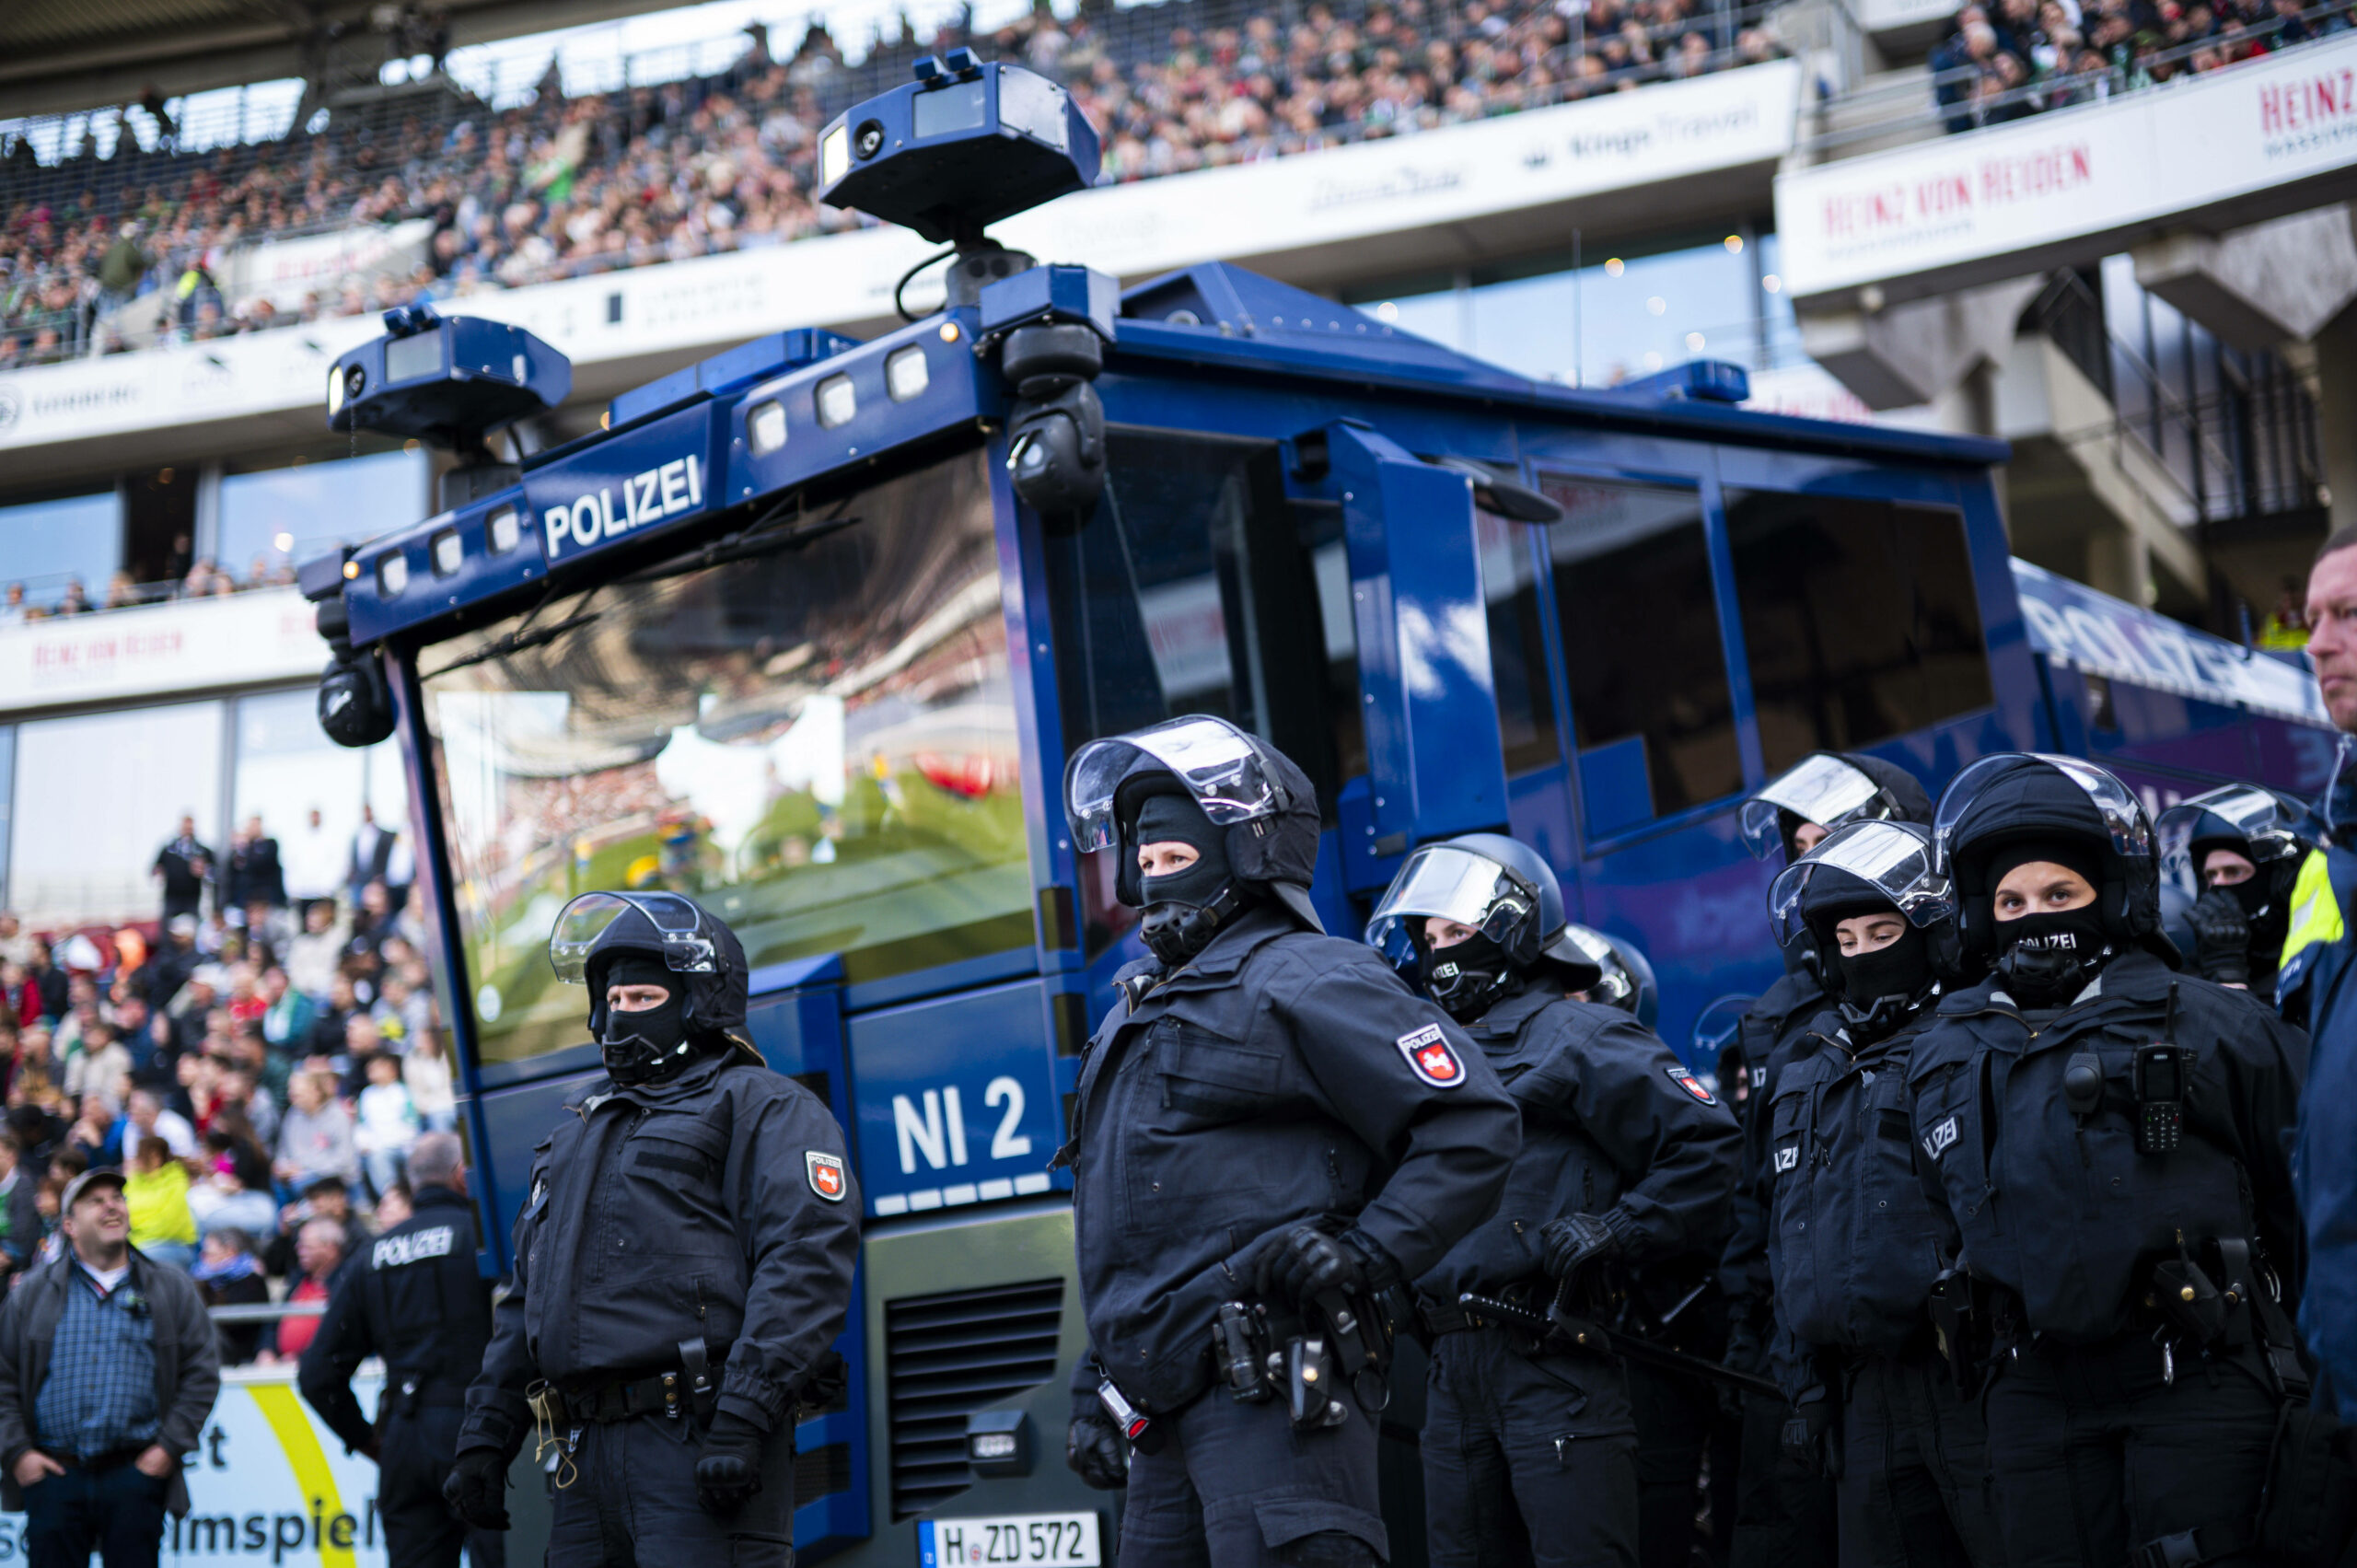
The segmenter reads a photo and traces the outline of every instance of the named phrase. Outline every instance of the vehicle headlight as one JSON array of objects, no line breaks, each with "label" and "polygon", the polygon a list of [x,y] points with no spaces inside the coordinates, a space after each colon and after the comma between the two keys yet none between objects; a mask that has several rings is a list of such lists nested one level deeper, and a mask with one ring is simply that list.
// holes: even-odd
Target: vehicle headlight
[{"label": "vehicle headlight", "polygon": [[406,587],[409,578],[409,567],[404,555],[399,552],[390,552],[377,559],[377,575],[380,593],[387,598],[398,597]]},{"label": "vehicle headlight", "polygon": [[459,531],[453,528],[437,533],[431,541],[430,551],[434,570],[438,576],[454,576],[463,564],[463,546]]},{"label": "vehicle headlight", "polygon": [[818,419],[823,428],[836,428],[849,423],[856,412],[856,393],[849,375],[839,375],[819,383],[816,394]]},{"label": "vehicle headlight", "polygon": [[781,402],[772,401],[760,403],[749,412],[748,428],[752,454],[757,457],[764,457],[783,447],[787,438],[787,423],[785,412]]},{"label": "vehicle headlight", "polygon": [[911,345],[892,354],[886,362],[886,377],[888,392],[893,402],[905,402],[921,395],[929,386],[929,367],[922,346]]},{"label": "vehicle headlight", "polygon": [[516,547],[520,539],[520,517],[513,506],[504,506],[492,513],[487,520],[487,536],[492,552],[503,553]]}]

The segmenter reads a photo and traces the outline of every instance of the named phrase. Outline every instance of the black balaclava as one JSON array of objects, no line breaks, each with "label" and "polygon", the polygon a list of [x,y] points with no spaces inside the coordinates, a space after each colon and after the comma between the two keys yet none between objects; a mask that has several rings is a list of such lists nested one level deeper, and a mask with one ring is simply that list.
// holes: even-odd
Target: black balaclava
[{"label": "black balaclava", "polygon": [[1427,993],[1458,1022],[1471,1022],[1521,990],[1522,981],[1507,953],[1487,935],[1480,932],[1461,942],[1436,949],[1428,944],[1419,919],[1413,939],[1421,959],[1421,980]]},{"label": "black balaclava", "polygon": [[1235,879],[1225,848],[1226,830],[1210,821],[1197,802],[1183,792],[1169,791],[1148,796],[1138,807],[1132,841],[1139,848],[1164,842],[1183,842],[1197,850],[1199,858],[1182,871],[1164,876],[1141,876],[1142,918],[1140,935],[1147,948],[1167,966],[1177,969],[1195,958],[1246,900]]},{"label": "black balaclava", "polygon": [[2016,841],[1995,851],[1987,866],[1986,880],[1992,901],[1995,889],[2011,871],[2032,862],[2052,862],[2076,873],[2099,893],[2096,900],[2069,911],[2034,912],[2010,921],[1997,920],[1993,928],[2001,951],[1994,966],[2008,993],[2031,1007],[2059,1006],[2073,1000],[2114,956],[2100,911],[2103,868],[2099,854],[2091,844],[2070,839]]},{"label": "black balaclava", "polygon": [[667,1000],[654,1008],[632,1012],[608,1007],[606,1029],[599,1041],[603,1063],[614,1084],[630,1086],[668,1079],[683,1070],[695,1057],[685,1015],[685,987],[682,977],[670,970],[657,956],[636,951],[623,951],[604,967],[597,981],[600,993],[616,985],[663,986],[668,993]]},{"label": "black balaclava", "polygon": [[1833,954],[1842,977],[1841,1012],[1854,1040],[1866,1044],[1888,1035],[1915,1009],[1935,979],[1926,933],[1909,923],[1896,941],[1872,952],[1855,955]]},{"label": "black balaclava", "polygon": [[2202,869],[2210,852],[2225,848],[2254,863],[2253,876],[2222,889],[2237,900],[2250,930],[2250,953],[2254,963],[2271,972],[2288,931],[2288,898],[2277,895],[2289,889],[2279,888],[2278,865],[2259,860],[2247,838],[2217,836],[2193,839],[2189,848],[2194,872],[2205,893],[2212,890]]}]

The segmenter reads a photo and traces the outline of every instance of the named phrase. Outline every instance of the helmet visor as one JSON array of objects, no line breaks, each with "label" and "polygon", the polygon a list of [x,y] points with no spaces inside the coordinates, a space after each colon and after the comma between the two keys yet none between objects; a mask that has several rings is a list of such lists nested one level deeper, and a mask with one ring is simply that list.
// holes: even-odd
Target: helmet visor
[{"label": "helmet visor", "polygon": [[1115,812],[1115,793],[1142,760],[1148,759],[1179,781],[1214,825],[1227,826],[1268,816],[1287,805],[1283,790],[1264,765],[1257,741],[1224,720],[1194,714],[1132,734],[1090,741],[1075,753],[1067,770],[1066,807],[1075,850],[1085,852],[1112,847],[1120,836]]},{"label": "helmet visor", "polygon": [[2026,755],[2060,772],[2084,792],[2106,827],[2115,853],[2127,859],[2152,858],[2154,848],[2151,824],[2140,802],[2122,782],[2104,769],[2076,758],[2038,753],[2003,753],[1980,760],[1956,777],[1940,798],[1933,823],[1933,855],[1935,866],[1945,875],[1953,873],[1954,833],[1989,780]]},{"label": "helmet visor", "polygon": [[1366,930],[1366,940],[1398,963],[1413,952],[1414,922],[1437,918],[1477,929],[1495,940],[1504,940],[1536,906],[1535,892],[1497,861],[1463,847],[1446,843],[1423,846],[1411,855],[1384,895]]},{"label": "helmet visor", "polygon": [[2216,835],[2214,827],[2205,835],[2204,818],[2213,818],[2246,842],[2249,857],[2255,865],[2268,865],[2305,852],[2299,816],[2271,791],[2247,785],[2227,785],[2192,797],[2160,814],[2155,830],[2164,874],[2198,898],[2201,890],[2201,867],[2196,864],[2191,848],[2198,838]]},{"label": "helmet visor", "polygon": [[1783,870],[1770,887],[1769,908],[1778,942],[1787,946],[1802,935],[1802,906],[1811,882],[1828,870],[1844,873],[1871,887],[1914,926],[1923,928],[1954,914],[1949,879],[1934,867],[1932,844],[1897,824],[1880,820],[1853,823],[1836,830],[1802,860]]},{"label": "helmet visor", "polygon": [[1802,822],[1813,822],[1830,830],[1874,800],[1880,789],[1874,779],[1836,755],[1816,752],[1777,777],[1744,803],[1739,815],[1740,832],[1755,858],[1764,860],[1784,844],[1779,812],[1790,812]]},{"label": "helmet visor", "polygon": [[663,892],[636,893],[592,892],[576,897],[558,914],[548,947],[552,964],[560,981],[569,984],[587,984],[587,966],[617,921],[634,910],[655,926],[666,967],[681,973],[712,973],[717,969],[714,944],[703,932],[701,912],[685,899]]}]

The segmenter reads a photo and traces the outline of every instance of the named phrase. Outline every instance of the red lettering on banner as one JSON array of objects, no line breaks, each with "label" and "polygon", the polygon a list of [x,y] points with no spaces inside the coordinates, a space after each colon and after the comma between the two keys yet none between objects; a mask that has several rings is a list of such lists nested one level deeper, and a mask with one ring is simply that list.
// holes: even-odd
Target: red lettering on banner
[{"label": "red lettering on banner", "polygon": [[1959,174],[1940,174],[1919,182],[1916,192],[1918,212],[1925,218],[1935,219],[1956,215],[1969,208],[1972,202],[1970,183],[1966,176]]},{"label": "red lettering on banner", "polygon": [[1981,201],[1991,205],[2058,195],[2092,181],[2092,156],[2085,144],[2075,144],[2057,149],[2048,149],[2021,156],[1985,159],[1979,169]]},{"label": "red lettering on banner", "polygon": [[2357,72],[2347,69],[2302,82],[2267,86],[2260,88],[2258,104],[2262,134],[2271,136],[2301,132],[2357,114]]},{"label": "red lettering on banner", "polygon": [[1895,186],[1863,193],[1829,196],[1823,208],[1827,233],[1837,238],[1853,237],[1881,228],[1902,225],[1906,222],[1907,197],[1903,188]]}]

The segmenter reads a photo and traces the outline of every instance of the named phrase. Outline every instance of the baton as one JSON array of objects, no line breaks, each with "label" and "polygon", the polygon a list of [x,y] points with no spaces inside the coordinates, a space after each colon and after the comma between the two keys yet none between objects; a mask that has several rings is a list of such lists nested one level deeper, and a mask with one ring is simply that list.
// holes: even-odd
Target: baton
[{"label": "baton", "polygon": [[1528,1309],[1467,1292],[1458,1297],[1459,1309],[1543,1335],[1562,1334],[1583,1343],[1590,1334],[1617,1354],[1663,1369],[1716,1381],[1782,1402],[1788,1397],[1773,1380],[1739,1371],[1706,1358],[1610,1330],[1585,1320],[1541,1315]]}]

